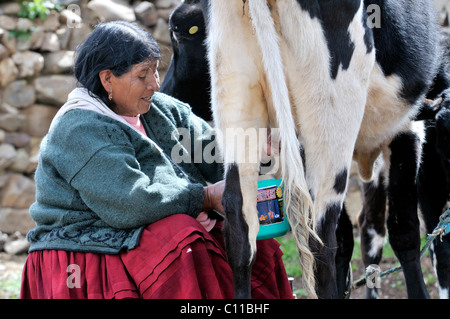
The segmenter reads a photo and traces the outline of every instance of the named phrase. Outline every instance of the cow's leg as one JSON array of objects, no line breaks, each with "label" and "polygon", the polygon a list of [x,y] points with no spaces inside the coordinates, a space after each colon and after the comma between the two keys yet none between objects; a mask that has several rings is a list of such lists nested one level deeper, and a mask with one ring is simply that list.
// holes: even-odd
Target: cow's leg
[{"label": "cow's leg", "polygon": [[411,131],[407,131],[396,136],[389,146],[390,151],[389,180],[387,192],[388,194],[388,211],[387,224],[390,243],[396,255],[400,262],[404,274],[409,298],[429,298],[421,271],[420,260],[420,242],[419,221],[417,211],[417,197],[416,178],[418,170],[418,150],[420,143],[416,134]]},{"label": "cow's leg", "polygon": [[[224,229],[225,244],[229,263],[233,273],[234,293],[234,297],[238,299],[247,299],[251,298],[251,292],[250,281],[252,265],[256,251],[256,236],[259,226],[256,209],[256,186],[254,181],[257,181],[257,171],[250,174],[247,167],[235,163],[228,165],[226,175],[226,185],[223,196],[223,204],[226,214],[226,221]],[[248,195],[253,195],[251,199]]]},{"label": "cow's leg", "polygon": [[[449,293],[450,291],[450,238],[448,235],[444,237],[443,236],[442,241],[438,238],[434,240],[430,247],[430,254],[438,281],[438,290],[440,299],[450,299]],[[427,230],[431,229],[430,233],[438,223],[438,219],[434,219],[436,222],[435,226],[431,227],[427,226]]]},{"label": "cow's leg", "polygon": [[[322,244],[317,243],[315,239],[310,238],[311,249],[315,257],[316,291],[319,298],[324,298],[331,299],[342,298],[343,296],[338,293],[336,269],[336,260],[340,261],[341,255],[337,255],[338,248],[337,235],[340,231],[337,234],[337,227],[343,205],[344,197],[347,181],[347,169],[343,169],[341,174],[337,174],[333,185],[327,185],[327,180],[322,180],[320,187],[313,197],[315,198],[315,208],[316,212],[321,212],[318,219],[316,227],[316,231],[318,235],[322,240]],[[339,185],[335,190],[334,185]],[[343,267],[338,267],[341,272]]]},{"label": "cow's leg", "polygon": [[[256,251],[256,237],[259,230],[259,224],[256,201],[258,176],[262,145],[266,141],[267,133],[263,130],[259,130],[259,124],[267,120],[267,113],[263,103],[256,103],[261,92],[248,95],[248,99],[241,100],[242,105],[248,110],[252,107],[259,106],[254,109],[255,113],[247,113],[241,112],[239,117],[223,111],[220,116],[220,123],[225,127],[226,122],[229,126],[220,130],[224,134],[222,147],[225,163],[225,178],[226,184],[222,201],[226,215],[226,221],[224,231],[225,242],[228,259],[233,275],[235,298],[242,299],[247,299],[251,297],[250,290],[250,277],[252,265]],[[248,86],[236,85],[234,89],[238,95],[240,89]]]},{"label": "cow's leg", "polygon": [[449,293],[450,291],[450,236],[445,236],[442,240],[438,239],[434,240],[430,247],[430,254],[437,277],[438,282],[439,299],[450,299]]},{"label": "cow's leg", "polygon": [[[305,156],[306,179],[314,204],[314,214],[316,222],[316,232],[324,244],[318,244],[314,239],[310,239],[310,245],[315,257],[316,291],[319,298],[339,298],[336,281],[336,258],[337,248],[336,229],[345,196],[354,147],[363,116],[367,96],[368,80],[374,61],[374,52],[371,46],[371,33],[364,25],[364,9],[361,3],[354,2],[349,6],[341,6],[339,0],[332,4],[339,8],[341,16],[346,16],[346,23],[336,23],[335,17],[330,6],[319,6],[322,14],[319,18],[313,14],[318,10],[316,3],[311,8],[309,2],[299,1],[281,1],[276,3],[280,18],[279,22],[282,35],[280,40],[285,64],[291,66],[285,70],[296,113],[299,134]],[[349,58],[345,66],[337,64],[335,69],[329,69],[337,60],[329,57],[336,53],[336,48],[329,40],[339,33],[349,35],[352,49],[345,52]],[[344,45],[338,49],[345,50],[349,48]]]},{"label": "cow's leg", "polygon": [[[448,195],[445,174],[441,166],[441,159],[436,150],[436,138],[435,125],[426,127],[426,143],[424,144],[422,161],[418,177],[418,195],[419,203],[426,226],[427,233],[432,233],[439,221],[439,217],[447,202]],[[437,277],[439,289],[439,297],[442,299],[449,299],[450,283],[450,236],[445,236],[441,239],[435,239],[430,247],[430,254]]]},{"label": "cow's leg", "polygon": [[[316,292],[319,298],[343,298],[338,292],[336,269],[336,260],[342,263],[341,255],[337,255],[338,247],[337,235],[342,236],[348,236],[348,232],[341,228],[337,228],[347,188],[348,177],[352,160],[353,142],[356,138],[356,131],[344,137],[335,135],[328,135],[329,140],[308,144],[318,136],[313,133],[303,130],[302,135],[305,147],[305,164],[308,182],[314,203],[314,209],[316,216],[316,233],[322,239],[322,244],[317,243],[314,238],[310,239],[311,249],[315,257]],[[318,121],[316,125],[319,131],[326,131],[326,127],[332,124]],[[347,120],[347,125],[351,125],[352,118]],[[350,133],[343,128],[340,132]],[[340,124],[335,122],[334,127]]]},{"label": "cow's leg", "polygon": [[[373,264],[377,264],[381,261],[383,248],[385,241],[386,231],[385,227],[386,215],[386,192],[384,182],[384,172],[381,170],[373,181],[363,183],[362,189],[363,193],[363,207],[358,217],[358,221],[361,231],[361,247],[362,259],[365,266],[366,267]],[[378,297],[377,288],[372,288],[366,287],[366,298],[371,299],[375,299]]]},{"label": "cow's leg", "polygon": [[349,284],[352,285],[348,281],[348,274],[350,270],[350,263],[353,251],[354,244],[353,235],[353,226],[350,220],[348,215],[344,204],[338,221],[338,225],[336,230],[337,246],[337,251],[335,260],[336,264],[336,278],[337,282],[338,296],[344,298]]},{"label": "cow's leg", "polygon": [[[225,243],[228,259],[233,275],[235,298],[242,299],[251,298],[250,283],[251,270],[256,252],[256,237],[259,230],[259,224],[256,199],[258,175],[262,145],[266,139],[267,133],[263,130],[259,130],[258,125],[261,119],[267,119],[267,115],[263,104],[259,104],[260,107],[255,109],[255,119],[253,123],[250,119],[244,121],[245,115],[229,118],[230,127],[226,128],[223,143],[223,148],[225,163],[225,179],[226,183],[222,201],[226,215],[226,220],[224,230]],[[252,99],[242,102],[249,107],[250,100],[257,101],[257,94]],[[229,116],[223,114],[220,118],[223,122]],[[231,128],[231,123],[236,126]]]},{"label": "cow's leg", "polygon": [[[221,150],[224,160],[226,184],[223,196],[223,204],[226,215],[226,224],[224,232],[228,260],[233,273],[235,298],[250,298],[250,276],[252,263],[256,252],[256,238],[259,227],[256,204],[258,173],[262,147],[267,132],[260,133],[259,128],[267,128],[268,116],[262,84],[263,78],[257,41],[253,34],[251,22],[247,16],[242,16],[242,2],[238,0],[231,1],[211,1],[208,13],[209,20],[208,49],[211,78],[211,99],[215,125]],[[263,138],[258,138],[260,134]]]}]

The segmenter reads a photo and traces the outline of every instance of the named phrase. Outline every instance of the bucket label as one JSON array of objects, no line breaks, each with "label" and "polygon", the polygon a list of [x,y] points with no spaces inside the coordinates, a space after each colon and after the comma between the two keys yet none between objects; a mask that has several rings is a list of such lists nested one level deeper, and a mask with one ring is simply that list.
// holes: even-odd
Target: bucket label
[{"label": "bucket label", "polygon": [[272,186],[258,189],[257,200],[258,218],[261,225],[277,223],[283,221],[282,200],[282,191],[280,187]]}]

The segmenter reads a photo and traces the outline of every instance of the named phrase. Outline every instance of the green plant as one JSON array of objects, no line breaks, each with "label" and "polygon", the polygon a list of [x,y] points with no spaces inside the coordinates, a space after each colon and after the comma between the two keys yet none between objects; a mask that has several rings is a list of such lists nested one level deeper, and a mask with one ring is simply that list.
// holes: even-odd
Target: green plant
[{"label": "green plant", "polygon": [[[19,1],[21,8],[18,13],[18,16],[22,18],[27,18],[31,20],[38,18],[42,20],[46,19],[48,14],[52,11],[60,11],[64,8],[58,3],[54,3],[50,1],[36,0],[31,1]],[[29,28],[31,29],[14,29],[9,31],[8,37],[12,38],[14,37],[20,40],[27,40],[31,37],[34,27]]]},{"label": "green plant", "polygon": [[17,299],[20,297],[21,274],[21,272],[17,271],[15,271],[10,274],[1,277],[0,284],[0,298]]},{"label": "green plant", "polygon": [[281,249],[283,253],[282,259],[286,269],[287,274],[290,276],[297,277],[301,276],[302,272],[299,259],[295,240],[292,235],[293,234],[289,233],[285,236],[276,238],[276,239],[281,245]]},{"label": "green plant", "polygon": [[9,31],[8,36],[9,38],[13,38],[14,37],[20,40],[27,40],[31,37],[33,29],[34,28],[32,28],[27,30],[21,29],[13,29]]},{"label": "green plant", "polygon": [[61,11],[62,7],[60,4],[49,1],[37,0],[31,1],[20,1],[21,10],[18,12],[18,16],[23,18],[27,18],[32,20],[39,17],[41,20],[45,20],[50,11]]}]

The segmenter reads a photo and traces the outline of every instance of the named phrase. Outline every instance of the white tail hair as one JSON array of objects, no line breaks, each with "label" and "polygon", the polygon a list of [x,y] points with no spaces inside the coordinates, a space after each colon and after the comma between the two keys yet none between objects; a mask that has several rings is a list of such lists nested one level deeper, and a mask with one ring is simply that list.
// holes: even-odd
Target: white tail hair
[{"label": "white tail hair", "polygon": [[300,151],[300,144],[297,138],[294,119],[291,108],[288,89],[285,77],[280,46],[274,23],[266,0],[249,0],[249,13],[262,54],[263,65],[272,95],[273,103],[276,112],[281,144],[280,159],[281,157],[282,178],[284,189],[284,205],[297,245],[303,272],[303,279],[308,296],[312,298],[318,298],[315,291],[314,258],[309,246],[309,240],[311,235],[320,243],[322,243],[315,232],[315,218],[313,202],[306,181],[304,167]]}]

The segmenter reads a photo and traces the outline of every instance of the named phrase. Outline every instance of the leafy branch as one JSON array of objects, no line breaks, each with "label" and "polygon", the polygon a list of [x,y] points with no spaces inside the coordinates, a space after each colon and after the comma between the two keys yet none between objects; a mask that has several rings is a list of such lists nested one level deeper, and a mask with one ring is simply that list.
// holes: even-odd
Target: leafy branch
[{"label": "leafy branch", "polygon": [[23,18],[27,18],[31,20],[35,19],[39,17],[41,20],[45,20],[48,14],[52,11],[60,11],[64,8],[58,3],[54,3],[50,1],[36,0],[31,1],[20,1],[21,10],[18,12],[18,16]]}]

